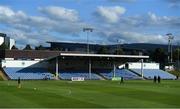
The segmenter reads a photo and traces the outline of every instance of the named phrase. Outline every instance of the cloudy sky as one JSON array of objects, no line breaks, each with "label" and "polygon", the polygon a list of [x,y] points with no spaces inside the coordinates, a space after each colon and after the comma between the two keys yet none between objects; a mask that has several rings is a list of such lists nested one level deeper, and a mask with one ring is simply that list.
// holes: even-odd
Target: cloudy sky
[{"label": "cloudy sky", "polygon": [[95,30],[89,34],[90,38],[90,43],[106,44],[127,43],[156,43],[167,44],[167,33],[172,33],[175,37],[174,43],[180,42],[180,0],[0,0],[0,32],[7,33],[11,37],[15,39],[17,43],[17,46],[23,46],[26,44],[30,44],[34,46],[40,44],[45,45],[47,41],[65,41],[82,42],[86,43],[86,34],[82,30],[86,27],[90,27]]}]

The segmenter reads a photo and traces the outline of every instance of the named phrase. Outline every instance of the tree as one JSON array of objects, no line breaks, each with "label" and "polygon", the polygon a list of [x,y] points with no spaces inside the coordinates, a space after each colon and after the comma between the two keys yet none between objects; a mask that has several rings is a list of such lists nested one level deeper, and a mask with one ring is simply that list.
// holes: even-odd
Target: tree
[{"label": "tree", "polygon": [[162,48],[156,48],[154,52],[153,51],[150,57],[152,58],[152,61],[159,63],[160,63],[160,68],[162,68],[163,69],[165,65],[168,65],[165,63],[167,59],[166,60],[167,56],[164,49]]},{"label": "tree", "polygon": [[139,52],[136,50],[132,50],[131,53],[131,55],[139,55]]},{"label": "tree", "polygon": [[123,49],[121,48],[117,48],[119,49],[115,50],[114,54],[121,55],[125,54],[124,53]]},{"label": "tree", "polygon": [[35,50],[45,50],[45,48],[41,45],[37,46],[39,47],[35,47]]},{"label": "tree", "polygon": [[[176,60],[180,59],[180,48],[179,50],[178,48],[174,50],[173,53],[173,60],[178,61]],[[179,58],[178,56],[179,54]]]},{"label": "tree", "polygon": [[163,48],[156,48],[153,54],[152,53],[152,57],[153,61],[160,63],[165,63],[166,57],[166,56],[165,52]]},{"label": "tree", "polygon": [[63,51],[63,48],[56,47],[54,48],[50,49],[53,51]]},{"label": "tree", "polygon": [[18,50],[18,49],[14,44],[11,49],[14,50]]},{"label": "tree", "polygon": [[31,46],[28,44],[27,44],[25,48],[22,50],[32,50]]},{"label": "tree", "polygon": [[2,50],[9,49],[7,45],[4,43],[1,45],[0,46],[1,51]]},{"label": "tree", "polygon": [[100,54],[108,54],[109,52],[107,48],[108,47],[102,46],[98,51],[97,53]]}]

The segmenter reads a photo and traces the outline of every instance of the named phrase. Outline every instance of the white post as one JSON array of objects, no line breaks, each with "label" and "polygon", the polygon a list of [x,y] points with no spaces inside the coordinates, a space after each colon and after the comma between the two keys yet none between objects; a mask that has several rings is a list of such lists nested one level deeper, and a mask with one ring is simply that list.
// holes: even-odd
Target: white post
[{"label": "white post", "polygon": [[89,78],[91,81],[91,60],[89,58]]},{"label": "white post", "polygon": [[88,55],[90,51],[89,48],[90,50],[89,41],[89,32],[93,32],[93,28],[83,28],[83,31],[86,32],[87,32],[87,53]]},{"label": "white post", "polygon": [[143,59],[141,59],[141,73],[142,79],[144,75],[143,74]]},{"label": "white post", "polygon": [[89,32],[87,30],[87,52],[89,55]]},{"label": "white post", "polygon": [[57,81],[59,79],[58,75],[59,77],[59,68],[58,57],[56,57],[56,72],[55,76],[57,77],[55,77]]},{"label": "white post", "polygon": [[115,72],[116,70],[116,66],[114,62],[113,64],[113,77],[117,76],[116,75]]}]

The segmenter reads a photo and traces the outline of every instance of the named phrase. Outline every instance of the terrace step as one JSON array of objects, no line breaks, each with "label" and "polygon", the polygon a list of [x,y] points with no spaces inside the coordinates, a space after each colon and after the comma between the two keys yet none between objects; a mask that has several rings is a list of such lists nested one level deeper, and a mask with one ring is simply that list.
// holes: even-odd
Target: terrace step
[{"label": "terrace step", "polygon": [[3,70],[4,69],[0,68],[0,78],[1,76],[3,80],[9,80],[10,79]]}]

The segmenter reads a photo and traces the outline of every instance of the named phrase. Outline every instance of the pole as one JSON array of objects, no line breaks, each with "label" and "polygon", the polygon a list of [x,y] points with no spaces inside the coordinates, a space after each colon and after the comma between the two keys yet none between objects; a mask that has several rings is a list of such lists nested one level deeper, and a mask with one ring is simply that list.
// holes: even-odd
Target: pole
[{"label": "pole", "polygon": [[91,81],[91,66],[92,68],[91,64],[91,60],[89,58],[89,78]]},{"label": "pole", "polygon": [[178,47],[178,72],[179,70],[179,45]]},{"label": "pole", "polygon": [[166,34],[168,37],[168,62],[171,62],[172,64],[173,59],[173,55],[172,51],[173,53],[172,41],[174,38],[172,34],[173,33],[170,33]]},{"label": "pole", "polygon": [[89,31],[87,31],[87,52],[89,55]]},{"label": "pole", "polygon": [[143,59],[141,59],[141,75],[143,79]]},{"label": "pole", "polygon": [[118,50],[119,48],[118,43],[119,45],[119,40],[117,40],[117,56],[118,54]]},{"label": "pole", "polygon": [[113,64],[113,77],[117,76],[116,75],[115,72],[116,70],[116,66],[114,62]]},{"label": "pole", "polygon": [[90,49],[89,44],[89,32],[93,32],[93,28],[83,28],[83,32],[87,32],[87,53],[88,55],[90,50],[88,49]]},{"label": "pole", "polygon": [[180,55],[179,51],[179,47],[180,43],[178,43],[178,68],[177,68],[179,72],[179,53]]},{"label": "pole", "polygon": [[171,44],[171,64],[173,61],[173,50],[172,41]]},{"label": "pole", "polygon": [[168,64],[170,61],[170,39],[168,37]]},{"label": "pole", "polygon": [[[179,43],[178,45],[178,73],[180,69],[179,62]],[[180,74],[179,73],[179,75],[180,75]]]},{"label": "pole", "polygon": [[60,79],[59,78],[58,75],[59,77],[59,70],[58,72],[59,68],[58,70],[59,66],[58,61],[58,57],[56,57],[56,73],[55,77],[56,75],[56,80]]}]

